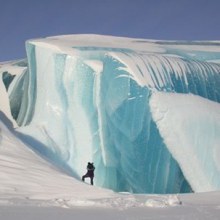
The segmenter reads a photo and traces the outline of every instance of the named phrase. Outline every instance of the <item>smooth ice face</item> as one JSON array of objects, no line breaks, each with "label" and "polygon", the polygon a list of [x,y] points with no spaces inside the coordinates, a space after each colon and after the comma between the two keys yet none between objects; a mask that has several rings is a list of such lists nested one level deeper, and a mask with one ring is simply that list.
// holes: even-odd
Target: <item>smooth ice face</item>
[{"label": "smooth ice face", "polygon": [[[212,155],[208,157],[201,156],[213,149],[218,152],[219,141],[217,137],[219,124],[211,123],[218,120],[219,104],[215,108],[215,113],[212,119],[202,117],[208,115],[210,100],[215,103],[220,102],[220,66],[218,62],[220,58],[220,48],[218,42],[162,42],[88,35],[74,35],[27,41],[28,69],[24,75],[20,74],[20,80],[13,80],[9,87],[9,95],[13,115],[22,126],[19,130],[25,135],[29,135],[40,141],[42,145],[32,146],[58,163],[64,163],[73,169],[80,177],[84,174],[87,161],[93,161],[96,167],[95,184],[113,189],[117,191],[128,191],[138,193],[171,193],[196,191],[214,190],[219,187],[219,175],[214,177],[209,181],[211,170],[214,176],[219,174],[218,163]],[[191,115],[184,113],[181,108],[175,107],[181,101],[172,94],[181,94],[191,103],[196,101],[188,94],[192,93],[204,98],[202,106],[192,105],[187,106]],[[192,128],[196,131],[200,126],[205,126],[206,122],[210,123],[208,127],[214,130],[210,135],[200,132],[207,144],[214,143],[215,147],[199,146],[198,137],[189,132]],[[192,163],[191,167],[196,167],[195,172],[188,169],[188,160]],[[181,130],[183,134],[181,139],[182,145],[177,146]],[[189,160],[181,157],[182,147]],[[190,119],[186,127],[182,126],[188,115]],[[14,104],[15,94],[21,94],[16,100],[19,105]],[[179,115],[178,121],[173,121],[172,115]],[[193,118],[195,110],[200,113]],[[192,155],[191,143],[195,151]],[[176,126],[179,130],[172,133]],[[168,95],[169,102],[165,103]],[[205,108],[205,113],[201,112]],[[213,164],[206,167],[209,163]]]},{"label": "smooth ice face", "polygon": [[150,102],[153,118],[156,123],[161,135],[163,138],[165,143],[169,150],[176,159],[186,177],[190,182],[193,189],[197,192],[216,190],[220,189],[220,181],[219,176],[220,168],[219,164],[220,149],[219,145],[220,141],[220,104],[191,94],[161,93],[154,93],[151,98]]}]

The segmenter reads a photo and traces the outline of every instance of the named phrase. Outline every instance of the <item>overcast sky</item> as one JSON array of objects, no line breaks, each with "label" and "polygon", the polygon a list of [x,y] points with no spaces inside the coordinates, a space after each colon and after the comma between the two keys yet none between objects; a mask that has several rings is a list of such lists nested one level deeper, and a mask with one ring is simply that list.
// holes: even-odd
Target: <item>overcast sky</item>
[{"label": "overcast sky", "polygon": [[220,40],[220,0],[0,0],[0,61],[4,61],[26,57],[25,52],[25,42],[27,39],[58,35],[69,34],[90,33],[152,39],[179,40]]}]

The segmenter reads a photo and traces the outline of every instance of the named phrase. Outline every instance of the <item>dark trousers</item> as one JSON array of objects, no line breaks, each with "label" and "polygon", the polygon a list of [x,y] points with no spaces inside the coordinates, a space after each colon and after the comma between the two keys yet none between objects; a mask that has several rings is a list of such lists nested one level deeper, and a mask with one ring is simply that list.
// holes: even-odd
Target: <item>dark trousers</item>
[{"label": "dark trousers", "polygon": [[93,184],[93,180],[94,176],[90,176],[89,174],[86,174],[82,176],[82,181],[84,181],[86,180],[84,179],[89,177],[90,178],[90,182],[92,186]]}]

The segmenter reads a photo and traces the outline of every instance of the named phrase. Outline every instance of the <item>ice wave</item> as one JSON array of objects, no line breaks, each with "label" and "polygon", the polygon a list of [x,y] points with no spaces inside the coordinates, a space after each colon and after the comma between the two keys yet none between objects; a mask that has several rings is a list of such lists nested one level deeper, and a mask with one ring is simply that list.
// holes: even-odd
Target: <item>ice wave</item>
[{"label": "ice wave", "polygon": [[[74,36],[70,37],[60,37],[27,41],[28,70],[16,77],[9,86],[9,94],[12,112],[18,123],[21,127],[20,131],[37,139],[53,152],[51,157],[55,160],[59,159],[67,164],[80,176],[84,173],[87,162],[92,160],[96,165],[96,185],[107,187],[119,191],[127,191],[139,193],[164,193],[187,192],[191,191],[191,186],[195,191],[215,189],[218,185],[218,181],[215,177],[208,186],[204,184],[208,176],[196,183],[188,173],[184,163],[172,150],[179,148],[167,142],[164,131],[161,131],[154,106],[164,109],[157,103],[164,103],[165,96],[159,96],[156,100],[154,94],[159,91],[168,94],[171,100],[170,107],[175,106],[176,99],[171,93],[194,94],[216,102],[220,102],[220,75],[220,64],[206,61],[220,58],[217,50],[211,52],[213,45],[206,44],[182,46],[174,43],[170,44],[165,42],[163,44],[151,41],[145,42],[113,38],[87,37]],[[180,119],[176,123],[180,125],[185,116],[178,107],[175,113],[180,113]],[[164,129],[170,129],[172,120],[170,116]],[[195,117],[195,126],[200,126],[199,117]],[[186,154],[202,169],[191,154]],[[195,138],[186,133],[186,140]],[[188,106],[191,112],[195,110],[195,106]],[[198,154],[199,156],[205,152],[205,147]],[[202,173],[198,167],[198,177]],[[214,140],[212,135],[207,138]],[[209,172],[208,168],[203,171]],[[185,128],[180,126],[180,130]],[[201,161],[205,160],[201,157]]]}]

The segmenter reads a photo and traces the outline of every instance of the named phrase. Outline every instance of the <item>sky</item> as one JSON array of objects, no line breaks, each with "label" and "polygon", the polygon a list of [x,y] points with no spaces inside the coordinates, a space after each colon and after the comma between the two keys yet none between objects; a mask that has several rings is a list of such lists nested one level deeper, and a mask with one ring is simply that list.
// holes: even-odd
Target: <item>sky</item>
[{"label": "sky", "polygon": [[0,62],[3,61],[18,59],[26,57],[25,46],[25,41],[29,39],[68,34],[99,34],[149,39],[172,40],[220,40],[220,0],[0,0]]}]

